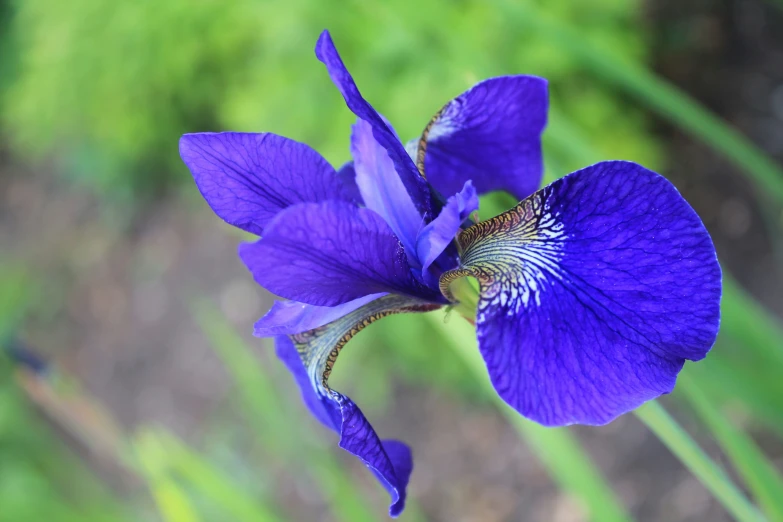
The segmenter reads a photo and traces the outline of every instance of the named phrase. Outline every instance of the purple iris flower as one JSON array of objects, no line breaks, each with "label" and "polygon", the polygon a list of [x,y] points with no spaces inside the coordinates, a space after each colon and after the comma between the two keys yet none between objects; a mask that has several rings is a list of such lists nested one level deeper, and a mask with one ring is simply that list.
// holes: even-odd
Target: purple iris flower
[{"label": "purple iris flower", "polygon": [[[480,283],[476,323],[478,344],[497,393],[522,415],[544,425],[603,424],[672,389],[685,360],[701,360],[711,348],[718,332],[721,274],[713,244],[699,217],[665,178],[636,164],[623,161],[604,162],[579,170],[537,191],[542,177],[541,134],[545,126],[548,102],[546,80],[529,76],[507,76],[484,80],[445,105],[427,124],[421,137],[404,145],[388,122],[362,97],[326,31],[318,39],[316,54],[357,119],[351,138],[351,162],[336,170],[309,146],[271,133],[201,133],[182,136],[179,150],[208,204],[224,221],[261,237],[257,242],[240,245],[239,254],[259,284],[282,299],[255,325],[255,335],[275,337],[276,351],[300,386],[304,401],[317,419],[340,435],[340,446],[360,458],[392,495],[391,516],[402,512],[412,464],[410,448],[396,440],[381,440],[353,401],[329,387],[328,377],[341,348],[364,326],[391,313],[430,311],[455,301],[449,284],[468,275]],[[515,208],[475,225],[468,218],[478,207],[478,194],[504,189],[522,201]]]}]

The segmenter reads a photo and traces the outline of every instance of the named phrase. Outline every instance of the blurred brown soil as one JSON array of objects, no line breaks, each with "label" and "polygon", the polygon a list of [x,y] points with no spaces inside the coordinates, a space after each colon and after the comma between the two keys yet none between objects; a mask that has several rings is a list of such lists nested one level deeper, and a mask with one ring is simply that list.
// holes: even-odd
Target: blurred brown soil
[{"label": "blurred brown soil", "polygon": [[[783,2],[761,0],[655,0],[648,3],[648,11],[653,27],[657,71],[718,115],[779,163],[783,163]],[[754,296],[783,317],[783,210],[755,187],[724,157],[675,128],[661,123],[660,128],[669,144],[670,163],[667,174],[701,216],[713,236],[722,263]]]}]

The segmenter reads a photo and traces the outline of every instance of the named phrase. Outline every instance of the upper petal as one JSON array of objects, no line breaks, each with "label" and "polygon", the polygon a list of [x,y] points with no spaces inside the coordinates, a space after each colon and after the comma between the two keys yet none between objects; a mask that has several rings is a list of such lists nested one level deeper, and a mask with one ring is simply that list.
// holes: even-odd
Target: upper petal
[{"label": "upper petal", "polygon": [[378,143],[387,151],[389,157],[393,163],[403,184],[422,217],[432,216],[434,206],[428,183],[420,176],[416,167],[397,136],[384,120],[361,95],[353,79],[341,59],[336,49],[328,31],[323,31],[318,40],[315,50],[317,58],[325,64],[332,80],[342,95],[349,109],[360,118],[371,125],[373,134]]},{"label": "upper petal", "polygon": [[201,193],[218,216],[241,229],[260,235],[268,222],[281,210],[295,203],[323,201],[329,199],[350,199],[334,169],[321,155],[307,145],[271,133],[246,133],[226,132],[187,134],[180,139],[180,155],[192,174]]},{"label": "upper petal", "polygon": [[445,274],[441,282],[445,286],[452,277],[469,272],[478,278],[481,290],[476,322],[479,346],[497,392],[523,415],[545,425],[603,424],[653,398],[671,391],[684,361],[702,359],[714,343],[718,331],[721,275],[712,241],[696,213],[665,178],[630,162],[603,162],[571,174],[537,192],[506,213],[464,231],[458,239],[463,249],[463,270]]},{"label": "upper petal", "polygon": [[416,239],[424,224],[423,217],[416,208],[385,148],[381,146],[375,138],[371,124],[359,117],[353,127],[351,138],[351,153],[354,160],[355,182],[365,206],[383,217],[402,243],[411,265],[415,268],[421,268],[416,249]]},{"label": "upper petal", "polygon": [[400,242],[383,219],[375,212],[338,201],[326,201],[319,203],[301,203],[283,210],[267,225],[264,235],[258,242],[240,245],[240,255],[258,283],[271,292],[286,298],[317,306],[335,306],[371,294],[391,292],[438,300],[436,293],[420,284],[414,277]]},{"label": "upper petal", "polygon": [[444,106],[430,122],[416,146],[419,167],[422,161],[428,181],[442,194],[453,194],[460,190],[465,181],[472,180],[479,194],[502,189],[522,200],[539,188],[543,173],[541,135],[547,121],[548,97],[546,80],[532,76],[519,75],[493,78],[482,81]]},{"label": "upper petal", "polygon": [[[471,181],[467,181],[460,192],[449,198],[437,218],[424,227],[417,238],[417,250],[418,256],[422,263],[422,271],[425,281],[434,285],[440,273],[431,274],[429,270],[455,238],[462,224],[479,206],[479,199]],[[453,268],[456,263],[456,258],[454,254],[448,261],[449,266],[440,267],[443,270]],[[428,281],[428,277],[434,277],[433,281]]]},{"label": "upper petal", "polygon": [[376,476],[391,495],[390,516],[398,516],[404,508],[407,484],[412,468],[411,450],[403,443],[391,440],[381,440],[360,410],[351,400],[328,386],[328,378],[341,349],[362,328],[387,315],[404,312],[420,312],[432,310],[439,306],[406,297],[395,295],[388,295],[375,300],[320,328],[294,335],[276,337],[277,353],[292,373],[300,389],[305,403],[317,419],[340,434],[340,446],[358,457]]}]

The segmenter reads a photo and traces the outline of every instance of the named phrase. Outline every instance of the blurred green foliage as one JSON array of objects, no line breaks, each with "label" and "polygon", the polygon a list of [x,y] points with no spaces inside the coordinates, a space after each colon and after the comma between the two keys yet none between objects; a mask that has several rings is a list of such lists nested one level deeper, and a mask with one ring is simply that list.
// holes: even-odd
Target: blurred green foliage
[{"label": "blurred green foliage", "polygon": [[125,510],[80,462],[79,457],[74,454],[36,411],[18,384],[14,367],[4,352],[5,345],[31,305],[35,284],[30,274],[19,266],[0,264],[0,507],[0,521],[50,520],[60,522],[75,522],[87,520],[98,522],[127,522]]},{"label": "blurred green foliage", "polygon": [[[598,146],[612,158],[633,158],[655,166],[659,156],[641,115],[603,86],[590,81],[576,60],[531,33],[518,31],[508,17],[491,3],[476,0],[427,2],[289,1],[147,0],[117,3],[94,0],[10,0],[9,41],[2,62],[11,73],[2,79],[2,123],[15,151],[27,158],[57,158],[62,168],[105,196],[116,198],[154,193],[175,179],[185,179],[185,171],[178,158],[176,143],[181,133],[208,130],[272,131],[310,143],[337,165],[348,159],[348,134],[352,118],[312,51],[318,33],[328,27],[364,93],[395,125],[402,136],[415,136],[440,106],[479,79],[491,75],[519,73],[537,74],[550,79],[553,104],[585,130],[598,136]],[[646,51],[637,3],[604,0],[581,4],[561,0],[540,5],[551,15],[578,27],[584,38],[613,46],[629,61],[644,61]]]},{"label": "blurred green foliage", "polygon": [[63,445],[54,432],[30,409],[29,404],[17,386],[7,361],[0,361],[0,439],[2,446],[0,453],[0,504],[2,508],[0,520],[7,521],[45,520],[75,522],[87,520],[98,522],[109,521],[128,521],[132,518],[125,518],[117,502],[99,485],[95,479]]},{"label": "blurred green foliage", "polygon": [[257,13],[250,12],[248,3],[235,2],[229,10],[219,1],[190,2],[186,0],[126,2],[119,3],[88,0],[69,2],[37,1],[12,2],[11,37],[15,55],[5,59],[13,62],[14,77],[4,82],[3,111],[7,134],[20,154],[32,157],[57,156],[88,185],[108,195],[125,195],[132,190],[152,190],[162,185],[171,174],[181,170],[177,162],[177,137],[189,129],[216,126],[221,99],[225,101],[227,90],[245,76],[245,66],[254,51]]}]

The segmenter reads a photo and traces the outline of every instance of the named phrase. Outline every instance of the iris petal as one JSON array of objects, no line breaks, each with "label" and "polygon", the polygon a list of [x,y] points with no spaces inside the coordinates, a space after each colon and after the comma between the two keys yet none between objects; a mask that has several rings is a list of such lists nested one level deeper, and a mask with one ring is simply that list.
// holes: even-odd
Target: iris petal
[{"label": "iris petal", "polygon": [[319,203],[300,203],[281,211],[267,226],[263,237],[256,242],[241,245],[239,254],[258,283],[269,291],[284,298],[319,306],[336,306],[370,294],[393,292],[437,301],[441,299],[437,292],[423,286],[414,277],[400,242],[383,219],[373,211],[339,201],[327,201]]},{"label": "iris petal", "polygon": [[425,312],[439,307],[425,302],[397,295],[388,295],[372,301],[335,321],[314,330],[290,336],[276,336],[277,353],[292,373],[301,391],[303,400],[317,419],[340,435],[340,446],[356,456],[373,472],[391,496],[390,516],[397,516],[402,512],[405,503],[407,483],[412,469],[412,460],[409,448],[401,442],[390,440],[381,440],[360,410],[351,400],[328,386],[328,379],[340,350],[361,329],[374,321],[391,314],[406,312]]},{"label": "iris petal", "polygon": [[721,275],[712,241],[697,215],[669,182],[657,174],[630,162],[603,162],[568,175],[522,201],[517,207],[491,220],[476,225],[459,234],[463,268],[444,274],[440,282],[445,291],[453,278],[471,274],[479,280],[480,296],[476,321],[479,346],[494,385],[500,396],[526,417],[545,425],[603,424],[653,398],[671,391],[685,360],[700,360],[714,344],[718,329]]},{"label": "iris petal", "polygon": [[404,146],[394,132],[375,109],[362,97],[353,79],[341,59],[328,31],[323,31],[318,40],[315,50],[317,58],[326,65],[329,74],[333,82],[341,93],[349,109],[361,119],[367,122],[372,128],[372,132],[376,140],[387,152],[394,165],[401,180],[421,216],[428,218],[432,216],[434,206],[428,183],[419,174],[413,162],[407,153]]},{"label": "iris petal", "polygon": [[472,180],[479,194],[497,190],[504,190],[521,199],[533,193],[539,187],[543,173],[541,136],[547,120],[548,97],[546,80],[532,76],[517,75],[492,78],[481,82],[445,105],[431,121],[420,139],[408,150],[416,150],[418,168],[423,166],[428,180],[442,194],[453,194],[460,190],[465,181]]},{"label": "iris petal", "polygon": [[300,390],[303,401],[316,419],[327,427],[339,432],[340,420],[341,416],[337,407],[330,399],[317,393],[311,382],[311,380],[291,338],[285,335],[275,336],[276,355],[286,366],[293,376]]},{"label": "iris petal", "polygon": [[[432,275],[429,270],[455,238],[462,224],[479,206],[478,196],[471,182],[467,181],[460,192],[449,198],[439,215],[422,230],[417,239],[417,254],[423,265],[422,270],[425,282],[434,286],[437,282],[437,276]],[[453,268],[457,261],[455,256],[447,263],[446,269]],[[435,277],[431,282],[429,277]]]},{"label": "iris petal", "polygon": [[350,195],[330,164],[319,154],[307,145],[271,133],[246,133],[227,132],[187,134],[180,139],[180,155],[190,170],[201,193],[217,215],[229,223],[249,232],[260,235],[268,222],[281,210],[295,203],[321,201],[329,199],[350,200]]},{"label": "iris petal", "polygon": [[317,328],[333,321],[386,294],[380,293],[368,295],[333,307],[311,305],[294,301],[276,301],[267,314],[254,324],[254,335],[261,337],[270,337],[283,334],[294,334]]},{"label": "iris petal", "polygon": [[374,138],[372,125],[359,118],[352,128],[351,145],[351,153],[354,159],[355,181],[365,206],[383,217],[402,243],[412,267],[420,269],[421,263],[416,254],[416,239],[424,224],[423,220],[406,190],[387,152]]},{"label": "iris petal", "polygon": [[360,191],[356,183],[356,173],[353,161],[348,161],[336,172],[341,181],[348,199],[358,205],[364,205]]}]

